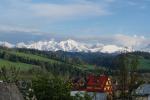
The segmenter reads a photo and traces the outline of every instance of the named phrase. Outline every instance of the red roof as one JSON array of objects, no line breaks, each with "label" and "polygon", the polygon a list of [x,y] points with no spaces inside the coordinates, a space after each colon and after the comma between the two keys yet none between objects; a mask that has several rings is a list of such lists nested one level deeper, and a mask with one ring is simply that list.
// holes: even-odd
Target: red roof
[{"label": "red roof", "polygon": [[[99,76],[90,75],[90,77],[89,75],[85,84],[84,82],[85,85],[82,84],[83,82],[81,80],[74,84],[75,88],[75,89],[84,91],[93,92],[106,92],[111,93],[112,91],[112,86],[110,85],[112,85],[110,81],[108,76],[103,75]],[[106,89],[106,86],[110,88],[108,89]],[[108,82],[109,82],[109,84],[105,84]],[[86,86],[84,87],[79,87],[81,86]]]},{"label": "red roof", "polygon": [[90,75],[88,79],[87,88],[86,90],[89,91],[94,92],[92,91],[100,92],[104,92],[104,88],[106,84],[106,83],[108,80],[108,76],[103,75],[101,76],[94,76]]}]

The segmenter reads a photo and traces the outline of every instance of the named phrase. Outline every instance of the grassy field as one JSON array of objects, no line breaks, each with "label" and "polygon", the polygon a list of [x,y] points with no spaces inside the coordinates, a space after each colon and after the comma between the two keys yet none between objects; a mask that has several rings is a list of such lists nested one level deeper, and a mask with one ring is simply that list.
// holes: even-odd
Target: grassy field
[{"label": "grassy field", "polygon": [[[22,57],[28,58],[32,60],[36,60],[49,62],[54,63],[64,63],[62,62],[51,59],[48,59],[48,58],[36,55],[23,53],[22,52],[8,51],[7,50],[8,53]],[[23,63],[17,63],[5,60],[0,59],[0,66],[7,65],[8,66],[13,65],[17,67],[21,67],[22,70],[26,70],[33,67],[34,66],[36,65],[27,64]],[[84,65],[80,65],[76,64],[78,65],[74,65],[71,67],[76,67],[82,70],[94,70],[95,69],[94,65],[87,65],[89,64]]]},{"label": "grassy field", "polygon": [[12,66],[19,68],[20,68],[20,70],[26,71],[33,68],[39,68],[39,66],[27,64],[26,63],[14,62],[9,61],[1,59],[0,60],[0,67],[3,67],[4,66],[8,68]]},{"label": "grassy field", "polygon": [[[148,59],[144,59],[144,57],[140,56],[138,56],[139,63],[138,68],[140,70],[150,70],[150,60]],[[130,59],[134,59],[133,56],[134,55],[129,55],[129,59],[132,60]]]},{"label": "grassy field", "polygon": [[150,71],[150,60],[146,59],[140,59],[140,64],[138,68],[141,69],[146,69],[144,70],[149,69]]},{"label": "grassy field", "polygon": [[12,51],[8,53],[12,54],[22,57],[26,57],[32,59],[44,61],[50,62],[48,61],[53,62],[58,62],[58,61],[46,58],[46,57],[39,56],[37,55],[29,54],[18,52],[16,52]]},{"label": "grassy field", "polygon": [[[19,52],[12,50],[0,50],[1,52],[5,52],[10,55],[15,55],[22,58],[26,58],[32,60],[36,60],[42,62],[48,62],[52,64],[56,64],[54,63],[60,64],[64,64],[72,66],[74,68],[80,68],[78,66],[80,65],[74,65],[70,64],[55,60],[51,59],[41,56],[29,53],[30,54],[27,53]],[[9,66],[14,65],[12,66],[21,67],[22,70],[27,70],[32,68],[36,65],[34,65],[27,63],[20,62],[20,61],[16,63],[16,62],[9,61],[2,59],[1,58],[0,65],[1,66],[5,66],[3,65]]]}]

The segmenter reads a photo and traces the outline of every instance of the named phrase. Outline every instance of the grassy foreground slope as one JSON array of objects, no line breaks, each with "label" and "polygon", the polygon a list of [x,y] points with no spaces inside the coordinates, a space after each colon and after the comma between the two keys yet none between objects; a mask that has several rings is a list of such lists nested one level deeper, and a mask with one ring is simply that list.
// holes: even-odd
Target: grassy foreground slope
[{"label": "grassy foreground slope", "polygon": [[13,66],[14,66],[18,68],[22,71],[26,71],[31,69],[34,68],[39,68],[39,66],[30,64],[22,63],[18,62],[14,62],[2,59],[0,59],[0,68],[6,66],[4,67],[9,68]]}]

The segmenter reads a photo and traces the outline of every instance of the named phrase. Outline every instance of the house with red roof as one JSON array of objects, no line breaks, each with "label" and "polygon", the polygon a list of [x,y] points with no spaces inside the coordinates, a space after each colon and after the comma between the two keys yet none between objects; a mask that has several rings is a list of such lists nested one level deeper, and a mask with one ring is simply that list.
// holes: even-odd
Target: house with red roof
[{"label": "house with red roof", "polygon": [[88,92],[104,92],[110,94],[112,94],[112,86],[111,79],[107,76],[103,75],[99,76],[96,76],[90,75],[88,79],[86,90]]},{"label": "house with red roof", "polygon": [[83,78],[80,79],[74,83],[73,83],[75,87],[73,91],[71,93],[72,96],[76,96],[74,95],[78,93],[82,93],[82,97],[84,92],[85,94],[85,92],[92,96],[94,94],[96,94],[93,100],[106,100],[108,95],[110,95],[108,96],[112,95],[112,84],[111,80],[108,76],[104,75],[97,76],[91,75],[90,75],[85,79],[87,80],[83,80]]}]

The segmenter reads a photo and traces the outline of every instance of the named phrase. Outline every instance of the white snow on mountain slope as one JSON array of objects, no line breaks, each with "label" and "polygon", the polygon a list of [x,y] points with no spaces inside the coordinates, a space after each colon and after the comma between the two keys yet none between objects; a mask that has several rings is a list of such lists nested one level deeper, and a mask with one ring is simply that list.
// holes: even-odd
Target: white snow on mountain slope
[{"label": "white snow on mountain slope", "polygon": [[66,41],[60,41],[62,42],[58,43],[60,51],[61,50],[66,51],[79,52],[86,52],[90,49],[86,47],[87,46],[82,43],[77,42],[73,40],[70,39]]},{"label": "white snow on mountain slope", "polygon": [[[91,44],[78,42],[74,40],[68,39],[68,40],[57,42],[55,40],[45,41],[40,41],[27,44],[26,44],[22,42],[15,45],[13,45],[7,42],[0,42],[1,47],[2,46],[5,46],[11,48],[15,47],[18,48],[27,48],[40,50],[49,51],[57,51],[59,50],[71,52],[95,52],[110,53],[121,52],[125,50],[125,48],[124,47],[120,47],[115,45],[106,45],[98,43],[99,44]],[[127,51],[131,51],[131,49],[126,49]]]},{"label": "white snow on mountain slope", "polygon": [[14,45],[7,42],[1,42],[0,40],[0,46],[11,48],[15,47],[14,46]]},{"label": "white snow on mountain slope", "polygon": [[40,41],[28,44],[23,43],[19,43],[15,46],[18,48],[26,48],[35,49],[49,51],[57,51],[58,49],[57,48],[57,44],[58,46],[57,42],[56,42],[53,40],[49,41]]},{"label": "white snow on mountain slope", "polygon": [[19,48],[26,48],[27,45],[25,43],[21,42],[17,44],[16,47]]}]

